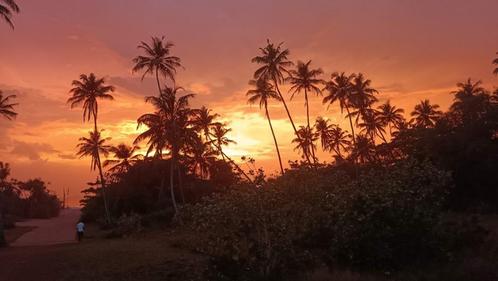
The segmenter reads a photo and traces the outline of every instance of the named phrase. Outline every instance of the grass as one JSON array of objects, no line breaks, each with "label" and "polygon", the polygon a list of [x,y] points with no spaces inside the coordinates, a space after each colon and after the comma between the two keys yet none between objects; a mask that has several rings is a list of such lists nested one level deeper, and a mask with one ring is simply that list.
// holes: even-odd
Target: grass
[{"label": "grass", "polygon": [[[150,230],[120,239],[104,239],[104,232],[90,224],[87,228],[87,237],[82,243],[56,246],[11,248],[0,251],[0,264],[9,264],[8,268],[0,266],[0,280],[51,280],[72,281],[95,280],[100,281],[173,280],[205,280],[209,269],[209,262],[208,258],[185,249],[182,238],[185,234],[172,229],[158,229]],[[337,269],[333,271],[323,267],[308,275],[306,280],[315,281],[333,280],[338,281],[389,281],[393,280],[412,281],[498,281],[498,217],[485,217],[482,222],[490,232],[488,239],[481,245],[467,250],[448,263],[427,265],[427,267],[408,269],[402,272],[378,272],[374,273],[364,272],[355,272],[345,269]]]}]

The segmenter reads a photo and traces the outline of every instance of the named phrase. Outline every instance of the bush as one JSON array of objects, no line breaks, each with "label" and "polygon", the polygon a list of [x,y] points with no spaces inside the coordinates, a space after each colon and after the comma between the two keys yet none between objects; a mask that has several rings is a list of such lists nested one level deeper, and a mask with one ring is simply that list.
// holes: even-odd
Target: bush
[{"label": "bush", "polygon": [[212,257],[218,269],[233,279],[262,280],[280,279],[306,269],[312,269],[312,265],[318,262],[337,263],[364,268],[398,268],[436,255],[438,250],[438,233],[432,230],[439,224],[441,210],[444,202],[449,176],[427,163],[406,162],[387,169],[379,167],[372,169],[353,181],[345,179],[346,175],[340,171],[327,169],[315,171],[304,168],[288,172],[285,176],[268,182],[262,187],[240,186],[226,194],[217,194],[198,204],[181,209],[182,220],[188,228],[196,234],[190,242],[195,249]]},{"label": "bush", "polygon": [[118,220],[115,227],[107,236],[107,238],[118,238],[128,236],[132,234],[137,233],[142,231],[142,219],[140,215],[133,213],[129,215],[122,215]]}]

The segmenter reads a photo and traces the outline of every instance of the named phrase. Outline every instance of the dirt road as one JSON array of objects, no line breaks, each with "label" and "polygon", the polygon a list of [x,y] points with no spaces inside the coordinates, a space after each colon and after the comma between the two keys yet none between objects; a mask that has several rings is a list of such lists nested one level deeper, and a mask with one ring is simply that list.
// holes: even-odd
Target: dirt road
[{"label": "dirt road", "polygon": [[51,219],[35,219],[17,223],[20,226],[33,226],[37,228],[23,235],[11,244],[12,247],[31,246],[53,245],[57,244],[74,243],[75,242],[75,227],[80,215],[80,209],[69,208],[61,211],[60,215],[58,217]]}]

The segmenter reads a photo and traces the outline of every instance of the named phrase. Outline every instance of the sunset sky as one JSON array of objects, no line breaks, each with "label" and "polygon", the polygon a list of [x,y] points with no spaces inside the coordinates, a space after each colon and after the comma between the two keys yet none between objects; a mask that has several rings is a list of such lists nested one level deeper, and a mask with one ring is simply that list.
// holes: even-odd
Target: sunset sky
[{"label": "sunset sky", "polygon": [[[193,0],[171,1],[163,0],[121,1],[99,0],[18,0],[22,12],[14,17],[15,31],[2,22],[0,26],[0,89],[6,93],[18,95],[18,117],[13,123],[0,119],[0,160],[11,164],[13,177],[19,179],[40,177],[51,183],[50,188],[58,193],[64,187],[69,187],[73,204],[77,201],[86,182],[95,180],[97,174],[90,170],[89,159],[76,159],[75,154],[78,138],[87,134],[93,125],[82,122],[82,109],[70,109],[66,103],[71,82],[81,74],[93,72],[106,78],[118,90],[114,93],[115,101],[100,103],[100,126],[116,145],[122,141],[130,145],[136,136],[136,118],[142,114],[151,111],[151,107],[144,103],[144,96],[158,94],[153,79],[140,80],[140,75],[131,73],[132,58],[140,53],[136,47],[140,41],[149,41],[151,36],[164,36],[175,43],[173,54],[180,57],[185,68],[179,72],[177,79],[179,85],[197,94],[192,106],[206,105],[221,115],[233,129],[231,137],[239,143],[228,148],[227,153],[238,159],[243,155],[251,156],[271,174],[278,168],[271,135],[262,111],[246,102],[247,83],[256,68],[250,61],[269,38],[291,50],[291,60],[312,60],[312,66],[324,68],[326,80],[333,71],[362,72],[372,81],[374,87],[380,91],[379,100],[391,99],[392,103],[410,112],[417,101],[428,98],[446,110],[452,99],[450,93],[458,82],[470,77],[481,80],[491,89],[498,84],[498,78],[492,75],[492,61],[498,49],[498,0],[462,1],[405,0],[345,1],[325,0],[303,1],[285,0],[275,1]],[[291,143],[292,129],[281,105],[273,103],[270,110],[285,163],[299,158]],[[321,98],[313,97],[311,104],[311,117],[323,116],[347,129],[346,121],[335,106],[327,108],[321,104]],[[298,95],[291,103],[290,109],[298,124],[305,124],[304,102]],[[320,154],[320,161],[330,161],[330,155]]]}]

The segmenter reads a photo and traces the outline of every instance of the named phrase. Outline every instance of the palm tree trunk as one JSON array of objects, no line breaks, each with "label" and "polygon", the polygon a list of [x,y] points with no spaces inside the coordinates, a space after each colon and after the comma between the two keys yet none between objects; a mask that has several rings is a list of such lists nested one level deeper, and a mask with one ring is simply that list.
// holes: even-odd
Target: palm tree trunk
[{"label": "palm tree trunk", "polygon": [[185,204],[185,198],[184,194],[182,178],[180,166],[179,168],[178,166],[177,171],[178,179],[178,183],[180,191],[181,198],[182,200],[182,204]]},{"label": "palm tree trunk", "polygon": [[[296,128],[289,110],[287,106],[284,98],[279,89],[278,84],[276,80],[273,80],[275,87],[280,97],[285,109],[292,126],[294,130],[295,134],[300,141],[302,141],[298,133]],[[305,151],[305,156],[307,160],[310,165],[312,164],[309,158],[309,156]]]},{"label": "palm tree trunk", "polygon": [[[309,107],[307,91],[305,88],[305,102],[306,106],[307,120],[307,126],[309,131],[311,132],[310,122],[309,113]],[[311,150],[314,164],[316,165],[316,160],[315,151],[313,145],[312,140],[310,140],[311,144]]]},{"label": "palm tree trunk", "polygon": [[280,167],[282,176],[284,173],[284,171],[283,167],[280,153],[277,141],[272,125],[268,109],[267,103],[265,101],[265,108],[266,114],[271,131],[276,149],[278,157]]},{"label": "palm tree trunk", "polygon": [[172,152],[172,156],[170,160],[170,192],[171,198],[175,213],[175,217],[178,213],[178,209],[175,197],[174,186],[174,167],[175,157],[174,152]]},{"label": "palm tree trunk", "polygon": [[104,206],[106,219],[107,223],[111,223],[111,218],[108,206],[107,198],[105,188],[106,190],[105,184],[105,180],[103,175],[101,162],[99,154],[97,158],[98,163],[98,167],[101,181],[102,192],[103,196]]},{"label": "palm tree trunk", "polygon": [[347,111],[350,124],[351,132],[352,130],[353,143],[356,144],[354,129],[352,119],[350,113],[349,108],[346,104],[345,108],[346,106],[346,111]]},{"label": "palm tree trunk", "polygon": [[162,92],[159,79],[158,71],[157,67],[155,71],[156,80],[159,92],[159,94],[160,96]]}]

